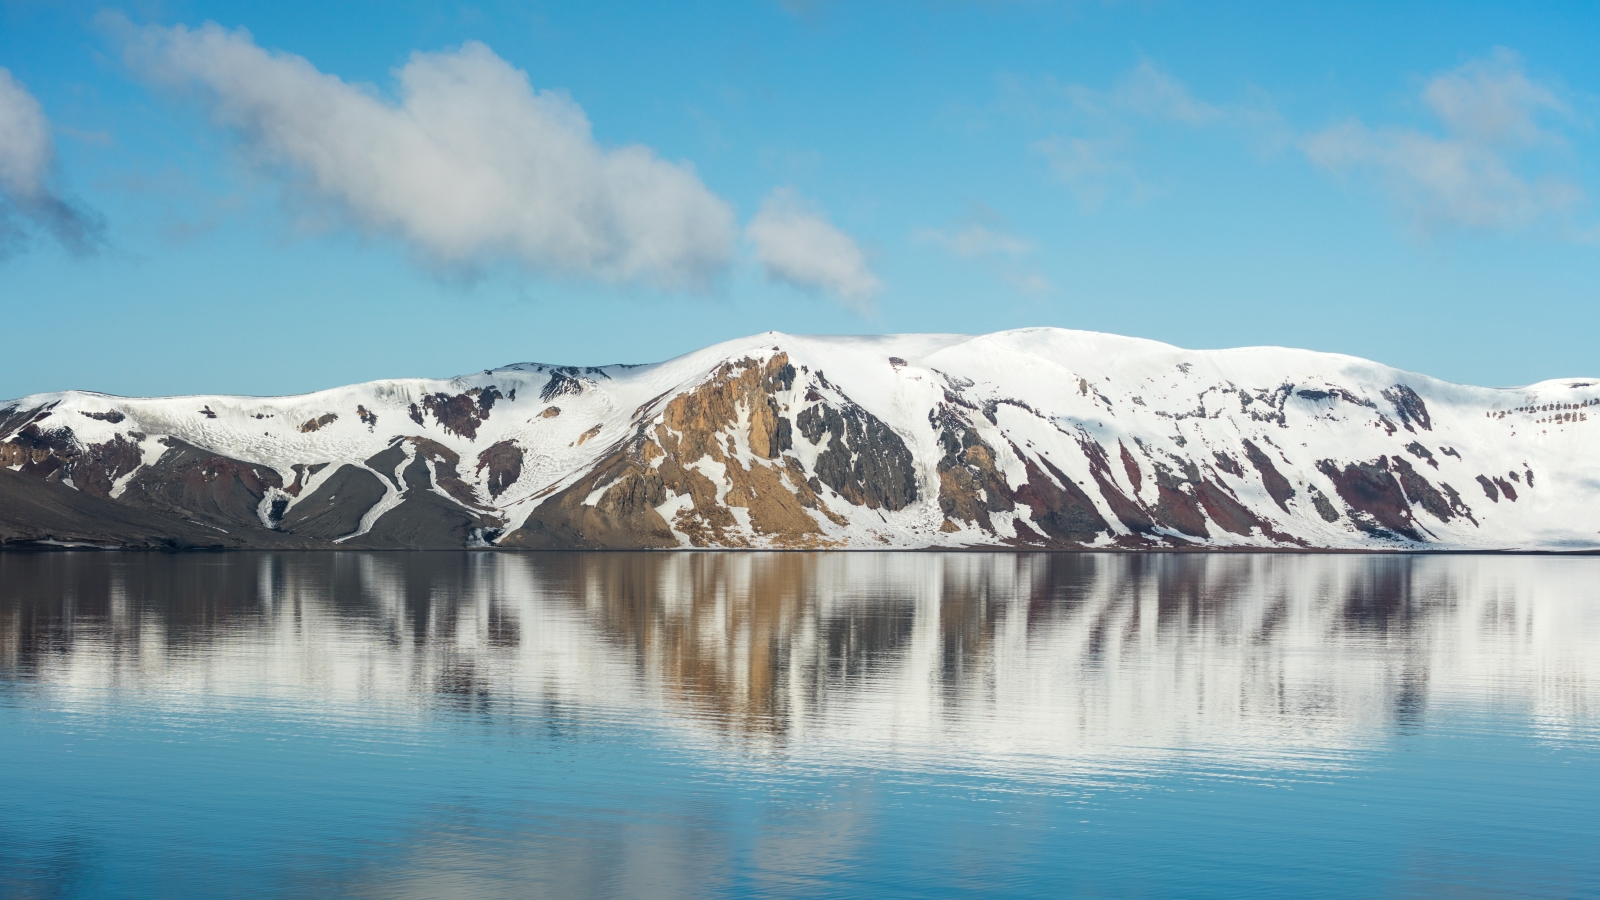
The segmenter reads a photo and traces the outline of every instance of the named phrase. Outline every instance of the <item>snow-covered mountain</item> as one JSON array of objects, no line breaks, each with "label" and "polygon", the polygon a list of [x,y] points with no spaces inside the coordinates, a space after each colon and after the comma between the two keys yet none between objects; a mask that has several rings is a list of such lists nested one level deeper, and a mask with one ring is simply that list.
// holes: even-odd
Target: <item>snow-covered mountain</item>
[{"label": "snow-covered mountain", "polygon": [[1273,348],[1191,351],[1149,341],[1058,329],[1027,329],[979,336],[806,337],[769,333],[718,345],[655,365],[588,367],[518,364],[448,380],[390,380],[283,398],[211,396],[135,399],[83,392],[35,395],[0,407],[0,540],[125,546],[647,548],[1239,548],[1600,550],[1600,456],[1587,412],[1600,403],[1600,379],[1558,380],[1515,389],[1467,388],[1346,356]]}]

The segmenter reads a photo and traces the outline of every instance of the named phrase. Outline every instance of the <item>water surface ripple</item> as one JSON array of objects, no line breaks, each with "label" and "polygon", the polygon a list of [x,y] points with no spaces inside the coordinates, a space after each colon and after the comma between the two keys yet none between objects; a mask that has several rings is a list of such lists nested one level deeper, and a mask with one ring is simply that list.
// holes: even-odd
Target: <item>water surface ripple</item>
[{"label": "water surface ripple", "polygon": [[335,553],[136,554],[0,553],[0,897],[703,897],[707,896],[1600,897],[1600,557],[1489,556],[750,553],[659,554]]}]

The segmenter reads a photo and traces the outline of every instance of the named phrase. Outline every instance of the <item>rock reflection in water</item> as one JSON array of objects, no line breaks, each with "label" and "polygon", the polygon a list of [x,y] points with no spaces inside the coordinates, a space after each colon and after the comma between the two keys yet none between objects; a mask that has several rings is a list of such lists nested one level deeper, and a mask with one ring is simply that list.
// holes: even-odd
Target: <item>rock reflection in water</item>
[{"label": "rock reflection in water", "polygon": [[1149,765],[1177,751],[1223,754],[1234,765],[1338,766],[1342,755],[1453,702],[1515,704],[1553,734],[1600,711],[1600,560],[1584,558],[1288,555],[702,554],[308,554],[189,556],[98,554],[0,555],[0,669],[71,697],[144,690],[201,703],[265,697],[313,710],[344,707],[404,717],[439,709],[599,711],[661,725],[681,739],[806,760],[962,764],[1044,772]]}]

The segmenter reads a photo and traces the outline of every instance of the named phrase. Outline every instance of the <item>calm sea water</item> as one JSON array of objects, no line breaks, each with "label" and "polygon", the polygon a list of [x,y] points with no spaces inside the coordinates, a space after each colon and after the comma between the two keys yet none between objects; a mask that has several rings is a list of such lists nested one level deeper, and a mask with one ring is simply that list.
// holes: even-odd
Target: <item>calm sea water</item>
[{"label": "calm sea water", "polygon": [[274,553],[174,555],[61,552],[0,555],[0,897],[704,897],[709,896],[1600,897],[1600,558],[1280,555]]}]

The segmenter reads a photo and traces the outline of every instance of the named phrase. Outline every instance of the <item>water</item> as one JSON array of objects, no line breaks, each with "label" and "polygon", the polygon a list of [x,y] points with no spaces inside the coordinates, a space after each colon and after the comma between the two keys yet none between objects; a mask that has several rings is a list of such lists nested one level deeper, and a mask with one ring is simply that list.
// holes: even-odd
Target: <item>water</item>
[{"label": "water", "polygon": [[1319,897],[1600,897],[1600,558],[1294,555],[245,553],[208,555],[0,553],[0,897],[699,897],[714,896]]}]

